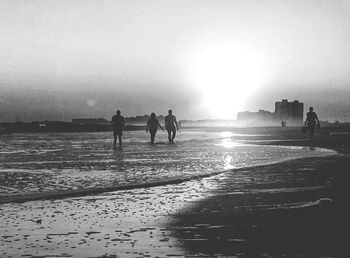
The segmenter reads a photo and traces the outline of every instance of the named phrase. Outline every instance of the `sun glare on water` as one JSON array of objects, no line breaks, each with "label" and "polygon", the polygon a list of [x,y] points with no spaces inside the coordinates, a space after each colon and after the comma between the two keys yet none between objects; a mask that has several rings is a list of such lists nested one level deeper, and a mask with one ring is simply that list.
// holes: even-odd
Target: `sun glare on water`
[{"label": "sun glare on water", "polygon": [[242,111],[243,105],[248,101],[251,94],[259,88],[263,84],[264,78],[262,59],[252,52],[244,48],[236,48],[232,46],[216,46],[199,52],[194,60],[193,67],[194,83],[201,93],[203,102],[202,103],[206,110],[212,115],[219,118],[230,119],[234,118],[237,112]]}]

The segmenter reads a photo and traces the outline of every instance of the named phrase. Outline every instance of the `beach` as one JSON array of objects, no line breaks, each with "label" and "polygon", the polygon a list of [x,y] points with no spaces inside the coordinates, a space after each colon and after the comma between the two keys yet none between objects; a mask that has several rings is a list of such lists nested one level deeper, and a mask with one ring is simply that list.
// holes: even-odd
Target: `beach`
[{"label": "beach", "polygon": [[[43,186],[44,195],[36,193],[38,198],[26,199],[16,193],[4,195],[0,210],[1,222],[0,249],[1,257],[154,257],[190,256],[201,257],[224,256],[251,257],[343,257],[347,252],[346,240],[343,236],[348,225],[347,210],[349,192],[347,184],[350,180],[347,171],[350,164],[349,153],[350,142],[348,134],[333,132],[320,132],[312,142],[300,136],[297,130],[282,131],[278,129],[249,131],[250,136],[237,137],[237,133],[215,140],[223,144],[230,150],[238,147],[240,156],[248,150],[245,146],[255,144],[250,149],[262,151],[258,146],[270,146],[268,150],[275,159],[266,157],[255,164],[234,167],[235,162],[240,164],[238,159],[229,164],[218,166],[216,161],[202,156],[197,157],[192,149],[180,149],[180,153],[187,150],[186,155],[192,154],[189,165],[201,163],[213,170],[209,173],[190,173],[186,175],[174,173],[170,180],[163,180],[161,184],[151,184],[158,181],[136,182],[135,187],[110,189],[101,192],[97,186],[94,191],[87,193],[71,188],[80,194],[57,196],[48,194]],[[172,171],[180,171],[184,168],[180,166],[167,166]],[[212,151],[219,157],[224,152],[220,152],[222,145]],[[287,147],[288,155],[284,156],[284,150],[277,146]],[[229,151],[224,148],[225,156]],[[304,151],[304,155],[296,155]]]}]

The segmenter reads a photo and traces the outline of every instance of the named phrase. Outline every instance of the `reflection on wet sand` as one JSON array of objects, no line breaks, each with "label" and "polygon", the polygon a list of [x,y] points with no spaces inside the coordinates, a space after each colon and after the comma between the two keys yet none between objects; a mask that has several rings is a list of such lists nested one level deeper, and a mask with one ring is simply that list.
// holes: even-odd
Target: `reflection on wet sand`
[{"label": "reflection on wet sand", "polygon": [[[112,151],[108,139],[109,133],[93,133],[77,134],[73,133],[57,134],[43,134],[25,135],[19,134],[7,139],[2,139],[1,161],[0,184],[0,201],[12,200],[8,198],[14,196],[13,201],[18,199],[15,195],[21,195],[21,200],[26,196],[42,194],[43,198],[57,196],[56,192],[67,192],[59,196],[69,196],[69,192],[78,195],[78,191],[83,195],[90,193],[92,189],[97,189],[99,193],[104,189],[108,191],[131,185],[142,187],[153,185],[159,182],[170,183],[179,180],[189,180],[196,177],[202,177],[227,169],[265,164],[292,158],[324,154],[297,147],[288,149],[284,147],[248,145],[237,142],[235,134],[230,132],[182,132],[177,138],[179,142],[175,145],[163,144],[148,145],[146,136],[140,132],[126,132],[123,151]],[[159,140],[163,140],[160,134]]]}]

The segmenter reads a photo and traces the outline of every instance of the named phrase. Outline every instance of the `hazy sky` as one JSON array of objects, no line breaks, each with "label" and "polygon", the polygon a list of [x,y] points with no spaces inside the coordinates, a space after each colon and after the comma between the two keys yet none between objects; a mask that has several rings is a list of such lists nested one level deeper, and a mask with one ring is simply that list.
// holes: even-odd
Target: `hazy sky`
[{"label": "hazy sky", "polygon": [[201,1],[191,0],[174,1],[130,0],[121,1],[55,0],[0,0],[0,121],[56,119],[69,120],[75,117],[111,117],[117,108],[126,116],[149,113],[165,114],[168,108],[172,108],[179,119],[224,118],[235,118],[237,111],[265,109],[273,111],[275,101],[283,98],[301,100],[307,107],[312,104],[322,120],[350,119],[350,1],[324,0],[282,0]]}]

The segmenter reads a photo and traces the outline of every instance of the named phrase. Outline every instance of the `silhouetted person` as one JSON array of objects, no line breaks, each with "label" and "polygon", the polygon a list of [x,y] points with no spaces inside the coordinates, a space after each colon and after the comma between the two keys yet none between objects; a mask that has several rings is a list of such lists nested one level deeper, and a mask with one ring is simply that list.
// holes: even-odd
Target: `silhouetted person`
[{"label": "silhouetted person", "polygon": [[306,127],[307,125],[310,136],[310,139],[313,139],[315,128],[317,122],[317,127],[320,128],[320,123],[316,113],[314,112],[313,111],[313,107],[310,107],[309,110],[308,114],[307,112],[307,117],[305,123],[305,125]]},{"label": "silhouetted person", "polygon": [[177,118],[173,115],[172,114],[172,110],[170,110],[169,109],[168,114],[165,118],[165,126],[168,133],[168,137],[169,143],[174,143],[174,139],[176,135],[176,130],[178,130],[178,125],[176,119]]},{"label": "silhouetted person", "polygon": [[148,120],[146,128],[146,132],[148,132],[149,130],[151,137],[151,143],[154,144],[156,132],[157,132],[158,126],[164,131],[163,127],[160,124],[158,120],[156,117],[155,113],[151,113],[151,118]]},{"label": "silhouetted person", "polygon": [[111,124],[113,129],[114,143],[114,149],[116,149],[116,142],[118,136],[119,144],[119,149],[121,149],[122,145],[122,133],[125,122],[124,123],[124,118],[121,114],[120,110],[117,110],[116,113],[117,114],[113,116],[111,120]]}]

